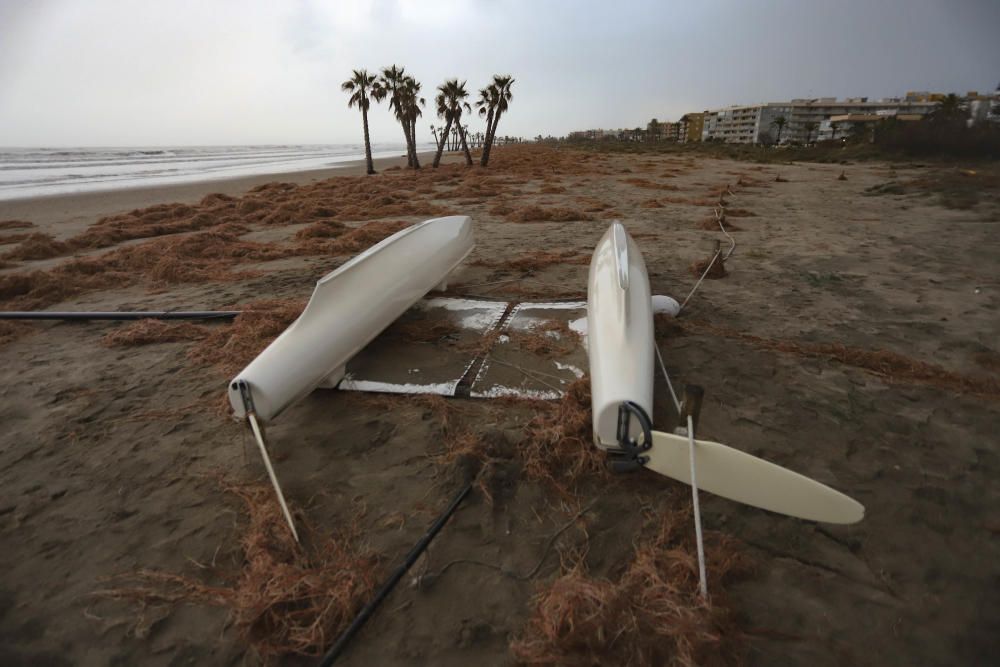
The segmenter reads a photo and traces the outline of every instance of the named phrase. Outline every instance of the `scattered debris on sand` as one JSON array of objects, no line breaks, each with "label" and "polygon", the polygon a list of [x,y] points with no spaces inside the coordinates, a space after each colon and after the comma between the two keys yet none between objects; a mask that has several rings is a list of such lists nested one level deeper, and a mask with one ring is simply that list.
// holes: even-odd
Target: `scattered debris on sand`
[{"label": "scattered debris on sand", "polygon": [[749,563],[734,541],[711,531],[706,536],[706,556],[709,562],[711,602],[703,600],[698,593],[698,568],[690,540],[691,509],[661,510],[647,518],[651,535],[639,541],[631,554],[624,555],[615,575],[607,578],[590,575],[583,554],[564,555],[562,574],[553,581],[540,586],[533,603],[535,610],[518,638],[511,643],[512,654],[524,664],[625,664],[638,666],[732,664],[740,662],[744,648],[734,609],[727,604],[724,585],[749,571]]}]

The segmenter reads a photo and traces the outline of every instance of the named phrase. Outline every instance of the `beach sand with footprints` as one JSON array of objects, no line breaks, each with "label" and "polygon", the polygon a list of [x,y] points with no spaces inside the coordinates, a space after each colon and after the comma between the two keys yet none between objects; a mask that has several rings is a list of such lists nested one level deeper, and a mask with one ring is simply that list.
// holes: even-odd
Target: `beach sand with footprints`
[{"label": "beach sand with footprints", "polygon": [[[693,151],[610,154],[533,146],[497,147],[487,169],[467,168],[451,155],[441,168],[414,171],[382,161],[377,177],[343,171],[0,203],[0,309],[90,310],[233,309],[245,311],[230,323],[0,323],[0,662],[7,664],[253,664],[258,659],[305,665],[333,640],[473,471],[482,471],[472,495],[355,641],[341,664],[681,663],[766,665],[985,664],[994,656],[1000,611],[995,593],[1000,527],[996,426],[1000,421],[999,211],[988,199],[956,207],[924,191],[938,179],[963,177],[956,167],[878,162],[767,164],[718,159]],[[699,436],[724,442],[827,483],[864,503],[867,518],[852,527],[811,524],[702,495],[711,605],[698,602],[689,488],[647,472],[613,477],[590,442],[588,388],[582,380],[561,401],[448,399],[319,390],[294,406],[268,429],[272,457],[304,536],[302,549],[293,547],[246,428],[227,417],[226,382],[294,319],[318,278],[392,232],[429,217],[464,213],[474,219],[477,248],[450,281],[448,294],[516,301],[585,298],[588,256],[612,220],[622,220],[643,250],[654,292],[684,299],[719,240],[715,209],[722,200],[737,248],[719,276],[705,281],[679,320],[658,320],[657,339],[673,378],[706,387]],[[669,395],[658,377],[655,423],[673,425]],[[384,334],[427,342],[443,338],[410,328]],[[509,341],[547,355],[536,338]]]}]

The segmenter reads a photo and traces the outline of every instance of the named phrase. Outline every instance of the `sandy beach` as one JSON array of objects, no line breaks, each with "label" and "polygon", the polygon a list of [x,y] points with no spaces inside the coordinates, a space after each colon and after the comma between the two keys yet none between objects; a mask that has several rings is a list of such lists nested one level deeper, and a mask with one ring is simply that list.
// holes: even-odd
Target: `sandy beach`
[{"label": "sandy beach", "polygon": [[[448,294],[518,302],[586,297],[587,259],[612,219],[621,219],[641,245],[654,292],[683,300],[697,280],[691,269],[721,240],[713,211],[722,196],[736,247],[723,278],[705,281],[680,320],[658,322],[657,338],[671,376],[706,388],[700,434],[814,477],[863,502],[868,514],[857,526],[828,526],[786,518],[703,495],[712,606],[697,605],[689,488],[644,471],[625,476],[607,475],[586,438],[585,385],[561,402],[418,398],[320,389],[293,407],[267,430],[278,472],[315,555],[337,565],[344,596],[364,600],[423,533],[459,486],[469,461],[485,469],[483,482],[354,642],[342,665],[588,664],[584,655],[615,665],[630,649],[563,644],[544,634],[560,592],[583,581],[629,611],[635,562],[684,582],[677,625],[697,629],[689,658],[698,664],[810,665],[987,664],[995,659],[1000,610],[996,588],[1000,522],[996,428],[1000,420],[1000,209],[992,198],[951,209],[916,186],[960,167],[887,162],[763,164],[717,159],[692,152],[613,154],[529,145],[496,148],[489,169],[467,168],[457,154],[436,170],[409,171],[401,159],[378,161],[379,175],[365,178],[363,164],[333,170],[0,203],[0,310],[242,309],[238,322],[146,329],[119,322],[0,324],[0,664],[314,664],[314,658],[269,654],[301,638],[244,622],[253,577],[295,561],[276,536],[248,541],[261,512],[275,512],[263,468],[244,427],[226,414],[225,383],[296,316],[317,279],[366,247],[409,224],[447,213],[472,215],[478,246],[449,284]],[[657,424],[674,421],[664,383],[657,379]],[[654,637],[673,652],[675,637]]]},{"label": "sandy beach", "polygon": [[[365,174],[365,161],[357,160],[334,168],[216,179],[193,183],[156,186],[144,186],[83,193],[21,198],[0,201],[0,208],[4,219],[24,219],[48,227],[55,236],[68,236],[78,232],[100,217],[124,211],[166,203],[196,203],[209,194],[241,195],[254,187],[277,181],[302,185],[337,176],[356,176]],[[403,156],[392,158],[377,158],[373,161],[377,170],[405,166],[407,159]],[[443,156],[444,163],[458,161],[458,155]],[[421,160],[430,162],[433,153],[420,154]]]}]

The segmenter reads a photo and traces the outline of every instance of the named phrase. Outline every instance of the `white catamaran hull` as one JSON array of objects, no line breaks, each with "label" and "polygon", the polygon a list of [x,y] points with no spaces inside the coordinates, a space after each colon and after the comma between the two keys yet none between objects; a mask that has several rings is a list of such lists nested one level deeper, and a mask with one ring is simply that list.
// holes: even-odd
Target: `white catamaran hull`
[{"label": "white catamaran hull", "polygon": [[[616,432],[619,406],[625,400],[633,401],[651,415],[653,404],[654,361],[654,338],[650,288],[646,266],[638,247],[621,223],[615,221],[597,244],[590,266],[588,284],[588,349],[591,379],[594,439],[597,445],[606,449],[618,447]],[[638,424],[632,423],[631,433],[638,433]]]},{"label": "white catamaran hull", "polygon": [[257,417],[262,422],[270,421],[292,404],[320,386],[334,386],[342,379],[346,363],[411,306],[435,287],[443,285],[448,275],[471,251],[474,245],[471,219],[467,216],[451,216],[426,221],[400,231],[368,249],[318,281],[312,297],[300,317],[229,383],[228,396],[236,417],[243,418],[246,414],[238,382],[245,381],[249,386]]},{"label": "white catamaran hull", "polygon": [[[865,508],[853,499],[812,479],[719,443],[698,440],[692,446],[686,437],[651,430],[649,421],[653,405],[654,348],[653,311],[647,271],[639,250],[622,225],[616,221],[597,244],[590,267],[588,287],[588,349],[590,364],[594,438],[598,446],[624,453],[624,457],[637,456],[632,463],[685,483],[691,484],[691,456],[693,451],[698,487],[722,497],[783,514],[810,520],[846,524],[861,521]],[[629,415],[628,440],[632,453],[618,440],[619,409],[626,400],[632,405],[623,414]],[[643,414],[644,426],[635,415],[640,409]]]}]

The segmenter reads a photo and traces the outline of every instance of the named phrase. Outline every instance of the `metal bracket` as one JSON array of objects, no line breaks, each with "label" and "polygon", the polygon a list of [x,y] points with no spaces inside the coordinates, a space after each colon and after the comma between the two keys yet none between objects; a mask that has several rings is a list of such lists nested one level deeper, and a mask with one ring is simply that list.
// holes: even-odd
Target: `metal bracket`
[{"label": "metal bracket", "polygon": [[697,429],[700,416],[700,412],[704,395],[704,390],[700,385],[689,384],[685,386],[683,399],[681,404],[680,417],[681,422],[686,428],[686,420],[688,415],[692,416],[693,426]]},{"label": "metal bracket", "polygon": [[242,400],[245,412],[248,415],[252,413],[256,414],[252,396],[249,385],[246,380],[239,379],[236,383],[238,389]]},{"label": "metal bracket", "polygon": [[[623,401],[619,406],[616,436],[622,453],[622,458],[611,462],[611,468],[614,472],[621,473],[633,471],[644,465],[649,461],[649,457],[642,454],[652,447],[652,426],[651,421],[643,408],[635,402],[629,401]],[[642,441],[630,437],[631,417],[636,418],[641,429]]]}]

